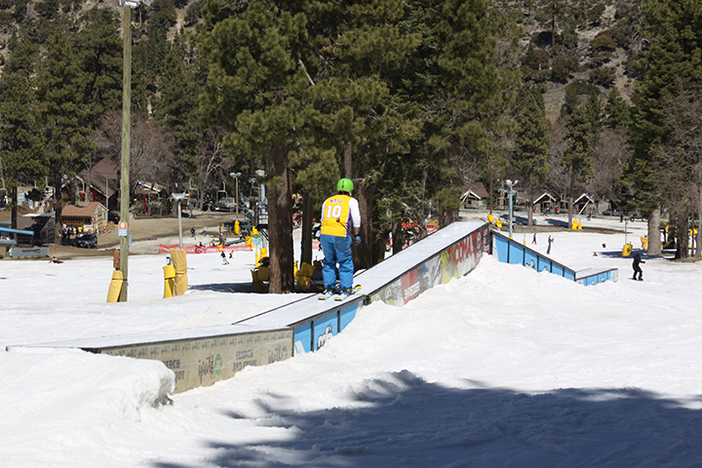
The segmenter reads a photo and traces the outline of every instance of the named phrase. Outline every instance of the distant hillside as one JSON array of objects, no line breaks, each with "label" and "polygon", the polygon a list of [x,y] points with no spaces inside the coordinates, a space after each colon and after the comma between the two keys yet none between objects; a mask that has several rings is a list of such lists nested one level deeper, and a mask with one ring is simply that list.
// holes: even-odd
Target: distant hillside
[{"label": "distant hillside", "polygon": [[[520,23],[524,35],[520,39],[520,58],[525,81],[542,87],[548,117],[552,122],[557,119],[566,100],[566,91],[568,86],[578,82],[588,84],[590,90],[596,85],[604,96],[614,85],[628,101],[632,90],[632,78],[626,74],[626,64],[631,55],[641,46],[631,39],[636,36],[636,15],[641,0],[610,0],[606,3],[595,3],[578,0],[561,0],[572,9],[556,28],[557,36],[555,45],[543,41],[545,37],[550,37],[543,11],[526,9],[527,4],[542,4],[542,9],[551,2],[532,2],[501,0],[493,0],[497,8],[507,11]],[[200,7],[206,0],[156,0],[156,5],[174,10],[174,21],[167,38],[171,41],[176,32],[197,19]],[[22,1],[18,0],[8,9],[9,2],[0,2],[0,71],[10,53],[6,45],[18,24],[12,20],[12,11]],[[118,13],[122,9],[116,0],[86,0],[78,3],[83,11],[96,7],[112,9]],[[29,0],[26,7],[27,17],[34,18],[38,15],[37,8],[47,0]],[[134,21],[139,23],[140,17],[136,9]]]}]

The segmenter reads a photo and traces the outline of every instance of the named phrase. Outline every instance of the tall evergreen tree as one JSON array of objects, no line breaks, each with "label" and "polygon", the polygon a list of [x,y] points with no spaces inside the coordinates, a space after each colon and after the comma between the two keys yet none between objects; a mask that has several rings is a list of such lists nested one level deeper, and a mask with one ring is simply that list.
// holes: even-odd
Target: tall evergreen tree
[{"label": "tall evergreen tree", "polygon": [[46,174],[46,162],[43,150],[43,142],[37,128],[36,115],[37,101],[35,84],[33,80],[38,52],[38,47],[28,40],[19,40],[14,34],[10,44],[10,57],[0,77],[0,146],[5,184],[10,191],[12,200],[11,215],[11,228],[17,228],[17,187],[24,182],[37,180],[41,181]]},{"label": "tall evergreen tree", "polygon": [[[680,82],[698,83],[702,75],[700,60],[702,53],[702,4],[695,0],[645,0],[643,10],[645,25],[644,34],[650,40],[641,52],[636,63],[636,71],[640,72],[632,98],[635,106],[631,139],[633,153],[627,164],[624,181],[630,188],[629,207],[640,211],[649,217],[648,235],[650,251],[656,254],[660,241],[660,232],[658,223],[661,207],[660,201],[656,196],[659,185],[659,177],[652,168],[657,157],[657,148],[668,139],[668,132],[662,122],[661,101],[669,96]],[[686,228],[679,230],[687,232]]]},{"label": "tall evergreen tree", "polygon": [[515,168],[527,188],[530,204],[528,211],[528,225],[533,226],[533,212],[532,207],[535,200],[534,187],[545,182],[549,171],[548,164],[550,153],[550,125],[545,113],[543,97],[538,89],[533,88],[524,90],[521,95],[521,109],[517,118],[516,149],[512,161]]},{"label": "tall evergreen tree", "polygon": [[95,8],[86,12],[80,20],[81,28],[72,38],[73,46],[85,77],[85,102],[90,104],[90,125],[94,127],[99,117],[109,110],[121,110],[122,90],[122,43],[119,33],[120,19],[109,9],[101,9]]},{"label": "tall evergreen tree", "polygon": [[606,127],[614,130],[621,129],[628,129],[631,123],[631,111],[630,107],[623,98],[617,87],[614,87],[608,96],[604,111],[605,116],[604,123]]},{"label": "tall evergreen tree", "polygon": [[[311,122],[315,144],[322,152],[315,162],[321,166],[327,166],[325,187],[332,188],[340,175],[351,178],[356,182],[354,193],[359,201],[363,222],[361,228],[362,245],[354,250],[354,263],[357,268],[367,268],[373,265],[379,256],[373,253],[373,239],[381,227],[375,220],[375,200],[379,197],[385,199],[400,195],[411,183],[384,185],[381,180],[390,172],[396,182],[411,165],[407,160],[408,142],[417,132],[418,124],[415,119],[407,114],[407,99],[398,90],[409,53],[419,44],[417,32],[401,29],[401,22],[405,20],[405,3],[395,0],[358,0],[345,2],[327,1],[315,3],[309,11],[310,42],[313,48],[321,51],[319,63],[312,61],[304,66],[309,71],[315,114]],[[337,158],[337,162],[325,160],[324,154]],[[306,170],[304,176],[310,175],[312,171]],[[323,150],[333,149],[334,153]]]},{"label": "tall evergreen tree", "polygon": [[90,121],[90,105],[85,102],[87,80],[72,46],[65,34],[59,30],[50,37],[37,74],[37,96],[38,104],[36,116],[41,134],[46,142],[45,153],[49,161],[51,177],[56,194],[56,219],[57,230],[61,225],[61,216],[62,202],[66,196],[72,201],[74,194],[62,193],[62,177],[74,175],[93,151],[93,146],[88,137],[94,133],[94,129],[85,123]]},{"label": "tall evergreen tree", "polygon": [[567,167],[569,175],[569,189],[568,198],[569,202],[568,211],[569,225],[573,224],[573,198],[577,182],[582,181],[587,177],[591,175],[591,171],[593,147],[592,136],[595,131],[593,123],[591,106],[584,104],[579,107],[567,118],[566,129],[566,136],[567,144],[563,159],[563,163]]},{"label": "tall evergreen tree", "polygon": [[437,21],[428,28],[432,37],[429,45],[435,49],[430,58],[432,65],[428,74],[433,77],[433,94],[428,118],[439,131],[430,133],[429,144],[435,149],[429,181],[434,185],[435,197],[440,214],[440,226],[454,220],[460,203],[460,190],[464,182],[460,169],[473,161],[484,158],[492,152],[491,133],[500,133],[501,115],[511,100],[511,95],[518,85],[517,74],[498,68],[495,58],[497,46],[496,33],[501,24],[499,13],[491,10],[489,2],[482,0],[461,1],[457,0],[447,0],[439,3]]},{"label": "tall evergreen tree", "polygon": [[211,0],[203,11],[204,21],[198,29],[197,42],[203,53],[208,57],[210,69],[204,102],[204,109],[210,123],[223,126],[229,133],[224,141],[228,148],[248,154],[262,162],[267,175],[271,279],[269,291],[278,293],[293,291],[292,196],[293,175],[288,163],[289,153],[298,148],[299,140],[298,134],[305,127],[307,95],[310,85],[304,69],[299,63],[309,63],[309,57],[315,53],[306,47],[307,17],[301,10],[300,2],[279,2],[271,0],[254,0],[244,3]]}]

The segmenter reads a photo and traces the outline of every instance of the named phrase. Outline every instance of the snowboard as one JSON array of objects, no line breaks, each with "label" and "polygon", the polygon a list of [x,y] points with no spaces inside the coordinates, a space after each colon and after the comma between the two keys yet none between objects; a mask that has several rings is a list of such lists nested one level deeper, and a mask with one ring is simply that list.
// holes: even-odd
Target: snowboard
[{"label": "snowboard", "polygon": [[[326,296],[322,294],[322,295],[318,296],[318,299],[322,301],[327,299],[331,297],[333,297],[335,301],[342,301],[346,298],[342,296],[341,295],[337,293],[330,296]],[[352,296],[353,295],[358,291],[362,290],[362,285],[354,285],[352,288],[350,293],[348,297]]]}]

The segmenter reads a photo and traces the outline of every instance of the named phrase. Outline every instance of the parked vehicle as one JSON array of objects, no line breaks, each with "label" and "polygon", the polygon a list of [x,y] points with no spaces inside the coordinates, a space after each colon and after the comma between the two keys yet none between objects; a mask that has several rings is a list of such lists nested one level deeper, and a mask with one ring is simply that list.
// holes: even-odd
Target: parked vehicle
[{"label": "parked vehicle", "polygon": [[83,233],[77,235],[74,241],[75,247],[86,248],[96,248],[98,243],[97,236],[91,233]]},{"label": "parked vehicle", "polygon": [[111,222],[115,224],[118,224],[120,219],[120,215],[118,213],[114,212],[108,212],[108,222]]}]

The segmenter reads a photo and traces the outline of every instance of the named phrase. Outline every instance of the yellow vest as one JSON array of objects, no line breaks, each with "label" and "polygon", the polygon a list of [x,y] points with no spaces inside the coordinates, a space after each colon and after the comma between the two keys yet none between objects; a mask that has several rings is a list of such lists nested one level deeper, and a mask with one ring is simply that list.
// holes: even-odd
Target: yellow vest
[{"label": "yellow vest", "polygon": [[346,237],[349,218],[349,201],[351,197],[347,195],[339,194],[328,198],[324,203],[323,208],[321,230],[321,235],[328,235],[340,237]]}]

